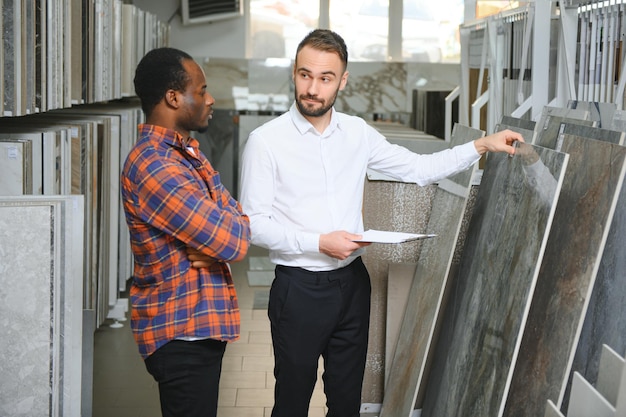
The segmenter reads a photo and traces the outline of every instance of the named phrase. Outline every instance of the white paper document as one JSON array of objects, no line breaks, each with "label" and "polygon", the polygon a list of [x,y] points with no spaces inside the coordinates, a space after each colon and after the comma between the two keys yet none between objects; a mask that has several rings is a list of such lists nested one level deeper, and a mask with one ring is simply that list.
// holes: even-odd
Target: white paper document
[{"label": "white paper document", "polygon": [[354,240],[357,242],[387,243],[399,243],[428,238],[436,237],[436,234],[419,234],[398,232],[382,231],[371,229],[361,233],[362,237],[360,240]]}]

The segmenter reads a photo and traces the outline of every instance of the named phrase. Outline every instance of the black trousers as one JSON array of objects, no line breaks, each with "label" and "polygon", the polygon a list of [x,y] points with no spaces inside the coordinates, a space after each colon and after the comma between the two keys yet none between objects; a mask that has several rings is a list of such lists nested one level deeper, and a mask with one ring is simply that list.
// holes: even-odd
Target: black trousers
[{"label": "black trousers", "polygon": [[328,409],[327,417],[358,417],[360,411],[361,391],[367,352],[371,288],[369,275],[361,259],[358,258],[349,265],[338,270],[326,272],[312,272],[293,267],[277,266],[275,276],[270,293],[268,313],[270,319],[275,361],[275,402],[271,417],[306,417],[317,376],[318,361],[321,354],[324,361],[323,379]]},{"label": "black trousers", "polygon": [[158,383],[161,407],[163,417],[216,417],[217,411],[219,384],[223,356],[225,351],[226,342],[208,339],[196,341],[189,341],[173,340],[160,348],[145,360],[145,364],[148,371]]}]

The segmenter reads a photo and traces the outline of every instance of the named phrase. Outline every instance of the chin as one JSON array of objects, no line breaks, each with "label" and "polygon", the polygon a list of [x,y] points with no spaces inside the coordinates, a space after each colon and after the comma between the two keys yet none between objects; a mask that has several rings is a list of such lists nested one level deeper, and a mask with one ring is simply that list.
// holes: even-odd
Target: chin
[{"label": "chin", "polygon": [[197,132],[200,133],[206,133],[204,132],[208,131],[209,126],[207,123],[207,125],[200,127],[194,130]]}]

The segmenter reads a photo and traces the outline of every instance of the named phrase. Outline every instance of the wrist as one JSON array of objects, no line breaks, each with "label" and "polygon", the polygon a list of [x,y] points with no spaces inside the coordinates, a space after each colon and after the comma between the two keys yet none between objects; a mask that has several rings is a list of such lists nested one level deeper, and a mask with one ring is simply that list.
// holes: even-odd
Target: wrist
[{"label": "wrist", "polygon": [[481,155],[485,154],[488,150],[488,148],[483,137],[478,139],[474,140],[474,145],[476,150],[479,155]]}]

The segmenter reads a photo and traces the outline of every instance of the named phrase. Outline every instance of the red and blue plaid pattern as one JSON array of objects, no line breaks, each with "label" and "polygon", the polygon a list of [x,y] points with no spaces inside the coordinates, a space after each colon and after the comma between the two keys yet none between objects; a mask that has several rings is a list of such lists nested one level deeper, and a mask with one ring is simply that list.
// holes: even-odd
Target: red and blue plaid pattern
[{"label": "red and blue plaid pattern", "polygon": [[[232,341],[239,337],[240,321],[238,302],[228,262],[241,260],[247,253],[250,237],[249,218],[243,213],[240,205],[221,184],[219,176],[199,149],[197,140],[191,138],[185,146],[181,134],[158,126],[144,124],[139,126],[139,138],[126,160],[121,177],[121,190],[134,260],[134,270],[130,292],[132,305],[131,324],[141,355],[145,358],[161,346],[176,338],[196,337]],[[208,268],[192,268],[185,251],[186,247],[196,248],[216,261]]]}]

